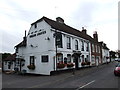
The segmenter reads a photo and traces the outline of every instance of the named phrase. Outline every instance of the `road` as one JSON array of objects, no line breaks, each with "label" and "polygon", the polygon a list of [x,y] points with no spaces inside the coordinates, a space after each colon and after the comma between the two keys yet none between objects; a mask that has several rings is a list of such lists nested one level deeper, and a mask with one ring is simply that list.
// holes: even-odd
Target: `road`
[{"label": "road", "polygon": [[120,77],[118,77],[114,76],[113,71],[115,67],[116,63],[117,62],[113,62],[108,64],[107,64],[99,66],[100,67],[95,67],[83,69],[75,71],[75,75],[72,74],[72,72],[61,73],[56,75],[48,76],[33,75],[29,75],[21,76],[23,75],[10,74],[8,75],[4,74],[2,75],[3,83],[3,88],[73,88],[73,90],[78,90],[82,88],[118,88],[118,87],[120,83]]}]

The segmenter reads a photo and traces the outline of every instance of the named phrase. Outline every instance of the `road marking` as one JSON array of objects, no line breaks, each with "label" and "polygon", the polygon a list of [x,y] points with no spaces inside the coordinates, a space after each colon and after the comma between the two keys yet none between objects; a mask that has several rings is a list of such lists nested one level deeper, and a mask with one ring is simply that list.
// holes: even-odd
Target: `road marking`
[{"label": "road marking", "polygon": [[94,82],[96,81],[94,80],[90,82],[82,86],[81,86],[75,90],[78,90],[85,87]]}]

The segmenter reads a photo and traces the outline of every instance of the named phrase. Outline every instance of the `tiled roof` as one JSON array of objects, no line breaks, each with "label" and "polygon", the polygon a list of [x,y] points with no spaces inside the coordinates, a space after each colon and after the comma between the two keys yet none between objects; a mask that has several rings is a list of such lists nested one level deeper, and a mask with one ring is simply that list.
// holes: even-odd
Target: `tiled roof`
[{"label": "tiled roof", "polygon": [[16,45],[15,47],[19,47],[26,46],[26,41],[24,39],[23,41]]},{"label": "tiled roof", "polygon": [[16,54],[15,53],[11,55],[10,55],[6,58],[3,60],[8,61],[15,61]]},{"label": "tiled roof", "polygon": [[107,46],[103,46],[103,50],[104,49],[110,50],[109,49]]},{"label": "tiled roof", "polygon": [[56,21],[55,21],[43,16],[42,18],[31,24],[31,25],[35,25],[34,24],[43,20],[44,20],[53,28],[57,30],[65,32],[79,37],[89,40],[94,43],[100,44],[98,42],[93,39],[90,35],[82,33],[82,32],[76,29],[69,26],[64,23],[60,23]]},{"label": "tiled roof", "polygon": [[99,42],[101,45],[103,49],[105,49],[109,50],[110,49],[106,46],[105,42],[104,44],[102,40],[101,42]]}]

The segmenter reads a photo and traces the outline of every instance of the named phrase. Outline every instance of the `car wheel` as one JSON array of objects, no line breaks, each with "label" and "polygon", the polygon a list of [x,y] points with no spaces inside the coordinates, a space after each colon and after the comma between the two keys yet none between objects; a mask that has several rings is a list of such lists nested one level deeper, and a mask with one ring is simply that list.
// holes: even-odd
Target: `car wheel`
[{"label": "car wheel", "polygon": [[117,75],[114,71],[114,75],[117,76]]}]

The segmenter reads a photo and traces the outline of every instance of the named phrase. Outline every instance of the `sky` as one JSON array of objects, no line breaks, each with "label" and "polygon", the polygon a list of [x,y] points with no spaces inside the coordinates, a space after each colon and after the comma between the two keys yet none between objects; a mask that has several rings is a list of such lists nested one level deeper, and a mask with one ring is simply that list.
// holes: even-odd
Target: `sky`
[{"label": "sky", "polygon": [[29,31],[31,24],[32,23],[41,18],[44,16],[45,16],[55,21],[56,17],[60,17],[64,19],[65,24],[66,24],[81,31],[83,26],[86,30],[87,28],[87,34],[90,34],[88,35],[93,36],[93,32],[96,31],[97,31],[98,35],[98,40],[101,41],[102,41],[107,44],[108,48],[111,50],[117,50],[118,48],[118,1],[120,0],[0,0],[0,52],[14,53],[15,51],[14,46],[21,42],[23,39],[25,30]]}]

